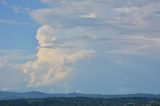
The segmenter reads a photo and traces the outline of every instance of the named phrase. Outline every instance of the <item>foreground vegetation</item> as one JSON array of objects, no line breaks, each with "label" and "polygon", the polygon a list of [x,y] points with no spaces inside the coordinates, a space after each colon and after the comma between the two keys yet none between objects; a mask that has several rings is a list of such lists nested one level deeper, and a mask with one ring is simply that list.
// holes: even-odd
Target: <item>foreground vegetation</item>
[{"label": "foreground vegetation", "polygon": [[25,99],[9,100],[1,100],[0,102],[0,106],[160,106],[160,99],[148,98],[113,98],[109,99],[101,98],[94,98],[78,97],[72,97],[68,98],[62,97],[55,97],[51,98],[37,99]]}]

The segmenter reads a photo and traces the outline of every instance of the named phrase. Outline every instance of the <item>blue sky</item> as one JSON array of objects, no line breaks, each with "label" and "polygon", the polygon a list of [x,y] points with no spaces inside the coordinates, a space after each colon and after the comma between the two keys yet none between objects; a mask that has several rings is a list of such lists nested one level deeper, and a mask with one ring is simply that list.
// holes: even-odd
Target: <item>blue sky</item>
[{"label": "blue sky", "polygon": [[160,45],[160,0],[154,0],[107,0],[41,0],[0,0],[0,70],[0,90],[5,91],[7,90],[12,91],[39,91],[57,93],[67,93],[71,92],[90,93],[113,94],[144,93],[160,93],[160,81],[159,77],[160,51],[159,49]]}]

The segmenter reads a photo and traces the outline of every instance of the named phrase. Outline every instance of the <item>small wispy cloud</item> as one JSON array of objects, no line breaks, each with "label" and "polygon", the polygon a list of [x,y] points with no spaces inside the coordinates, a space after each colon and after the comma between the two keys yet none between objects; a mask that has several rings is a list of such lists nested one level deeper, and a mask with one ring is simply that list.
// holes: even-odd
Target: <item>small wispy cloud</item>
[{"label": "small wispy cloud", "polygon": [[16,20],[8,19],[0,19],[0,24],[2,24],[14,26],[22,26],[27,24],[29,23],[24,22],[20,22]]},{"label": "small wispy cloud", "polygon": [[7,2],[4,0],[0,0],[0,6],[2,4],[3,5],[7,5]]},{"label": "small wispy cloud", "polygon": [[90,14],[80,15],[80,17],[85,18],[96,18],[96,14],[92,13]]},{"label": "small wispy cloud", "polygon": [[[125,42],[129,42],[124,45],[126,46],[118,50],[112,50],[108,52],[110,53],[116,55],[114,54],[121,55],[145,55],[149,54],[148,55],[151,53],[152,55],[152,51],[155,51],[155,49],[158,53],[157,48],[160,47],[160,38],[158,37],[149,37],[141,35],[137,36],[138,35],[132,35],[132,36],[127,38],[126,40],[125,38]],[[129,43],[131,44],[128,44]]]},{"label": "small wispy cloud", "polygon": [[11,10],[15,13],[18,14],[28,12],[32,9],[25,7],[27,8],[16,6],[11,6]]},{"label": "small wispy cloud", "polygon": [[0,62],[2,67],[2,63],[5,67],[5,65],[9,65],[9,64],[14,66],[14,63],[16,65],[18,61],[25,61],[34,59],[35,58],[31,55],[27,55],[27,52],[23,50],[1,50],[0,53]]},{"label": "small wispy cloud", "polygon": [[13,20],[4,20],[0,19],[0,24],[2,24],[13,25],[17,25],[19,23],[17,21]]}]

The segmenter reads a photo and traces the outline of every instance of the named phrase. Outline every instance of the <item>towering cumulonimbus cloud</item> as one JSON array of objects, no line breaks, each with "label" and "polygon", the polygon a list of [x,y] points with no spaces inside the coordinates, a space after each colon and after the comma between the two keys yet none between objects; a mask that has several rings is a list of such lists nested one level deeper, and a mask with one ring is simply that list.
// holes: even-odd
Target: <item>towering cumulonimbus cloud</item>
[{"label": "towering cumulonimbus cloud", "polygon": [[78,60],[82,58],[90,56],[94,54],[94,51],[90,50],[80,50],[78,51],[73,48],[67,48],[67,45],[65,48],[65,44],[64,42],[63,47],[57,46],[59,45],[58,36],[56,33],[55,29],[51,26],[47,25],[43,25],[38,29],[36,37],[38,41],[39,45],[37,53],[37,56],[36,60],[30,61],[29,60],[26,64],[22,65],[24,73],[28,75],[29,75],[29,85],[27,86],[37,86],[53,84],[66,78],[71,75],[73,69],[72,69],[71,65]]},{"label": "towering cumulonimbus cloud", "polygon": [[[155,48],[159,46],[159,41],[155,41],[154,39],[159,39],[156,34],[152,37],[144,32],[145,30],[150,31],[157,31],[158,26],[159,18],[157,18],[157,14],[159,10],[158,6],[159,2],[151,2],[150,0],[142,1],[137,1],[127,0],[123,1],[111,0],[103,0],[100,2],[97,0],[84,0],[80,1],[72,0],[69,1],[65,0],[40,0],[44,3],[47,3],[50,7],[33,10],[30,14],[34,20],[40,24],[41,26],[37,31],[36,37],[38,41],[39,46],[38,47],[37,56],[36,60],[30,61],[23,65],[23,69],[26,74],[30,76],[29,82],[29,86],[38,85],[45,85],[52,84],[67,78],[72,73],[74,64],[76,61],[82,58],[88,57],[94,54],[94,51],[104,53],[102,52],[107,52],[109,54],[115,55],[129,54],[134,55],[141,54],[145,54],[147,50],[151,49],[156,50]],[[138,30],[142,31],[142,34],[134,31],[139,31]],[[138,34],[129,33],[133,31]],[[152,23],[153,27],[149,27]],[[148,17],[153,16],[152,19]],[[152,8],[156,6],[158,8]],[[105,47],[105,51],[103,51]],[[133,38],[130,37],[133,36]]]}]

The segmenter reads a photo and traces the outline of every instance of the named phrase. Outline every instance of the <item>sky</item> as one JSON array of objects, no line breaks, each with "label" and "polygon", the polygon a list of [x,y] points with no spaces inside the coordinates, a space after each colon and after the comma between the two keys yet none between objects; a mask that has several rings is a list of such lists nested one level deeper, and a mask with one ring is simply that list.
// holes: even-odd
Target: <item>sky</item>
[{"label": "sky", "polygon": [[73,92],[77,93],[120,94],[149,93],[160,94],[160,28],[160,0],[0,0],[0,91],[15,91],[19,92],[34,91],[39,91],[53,93],[69,93]]}]

